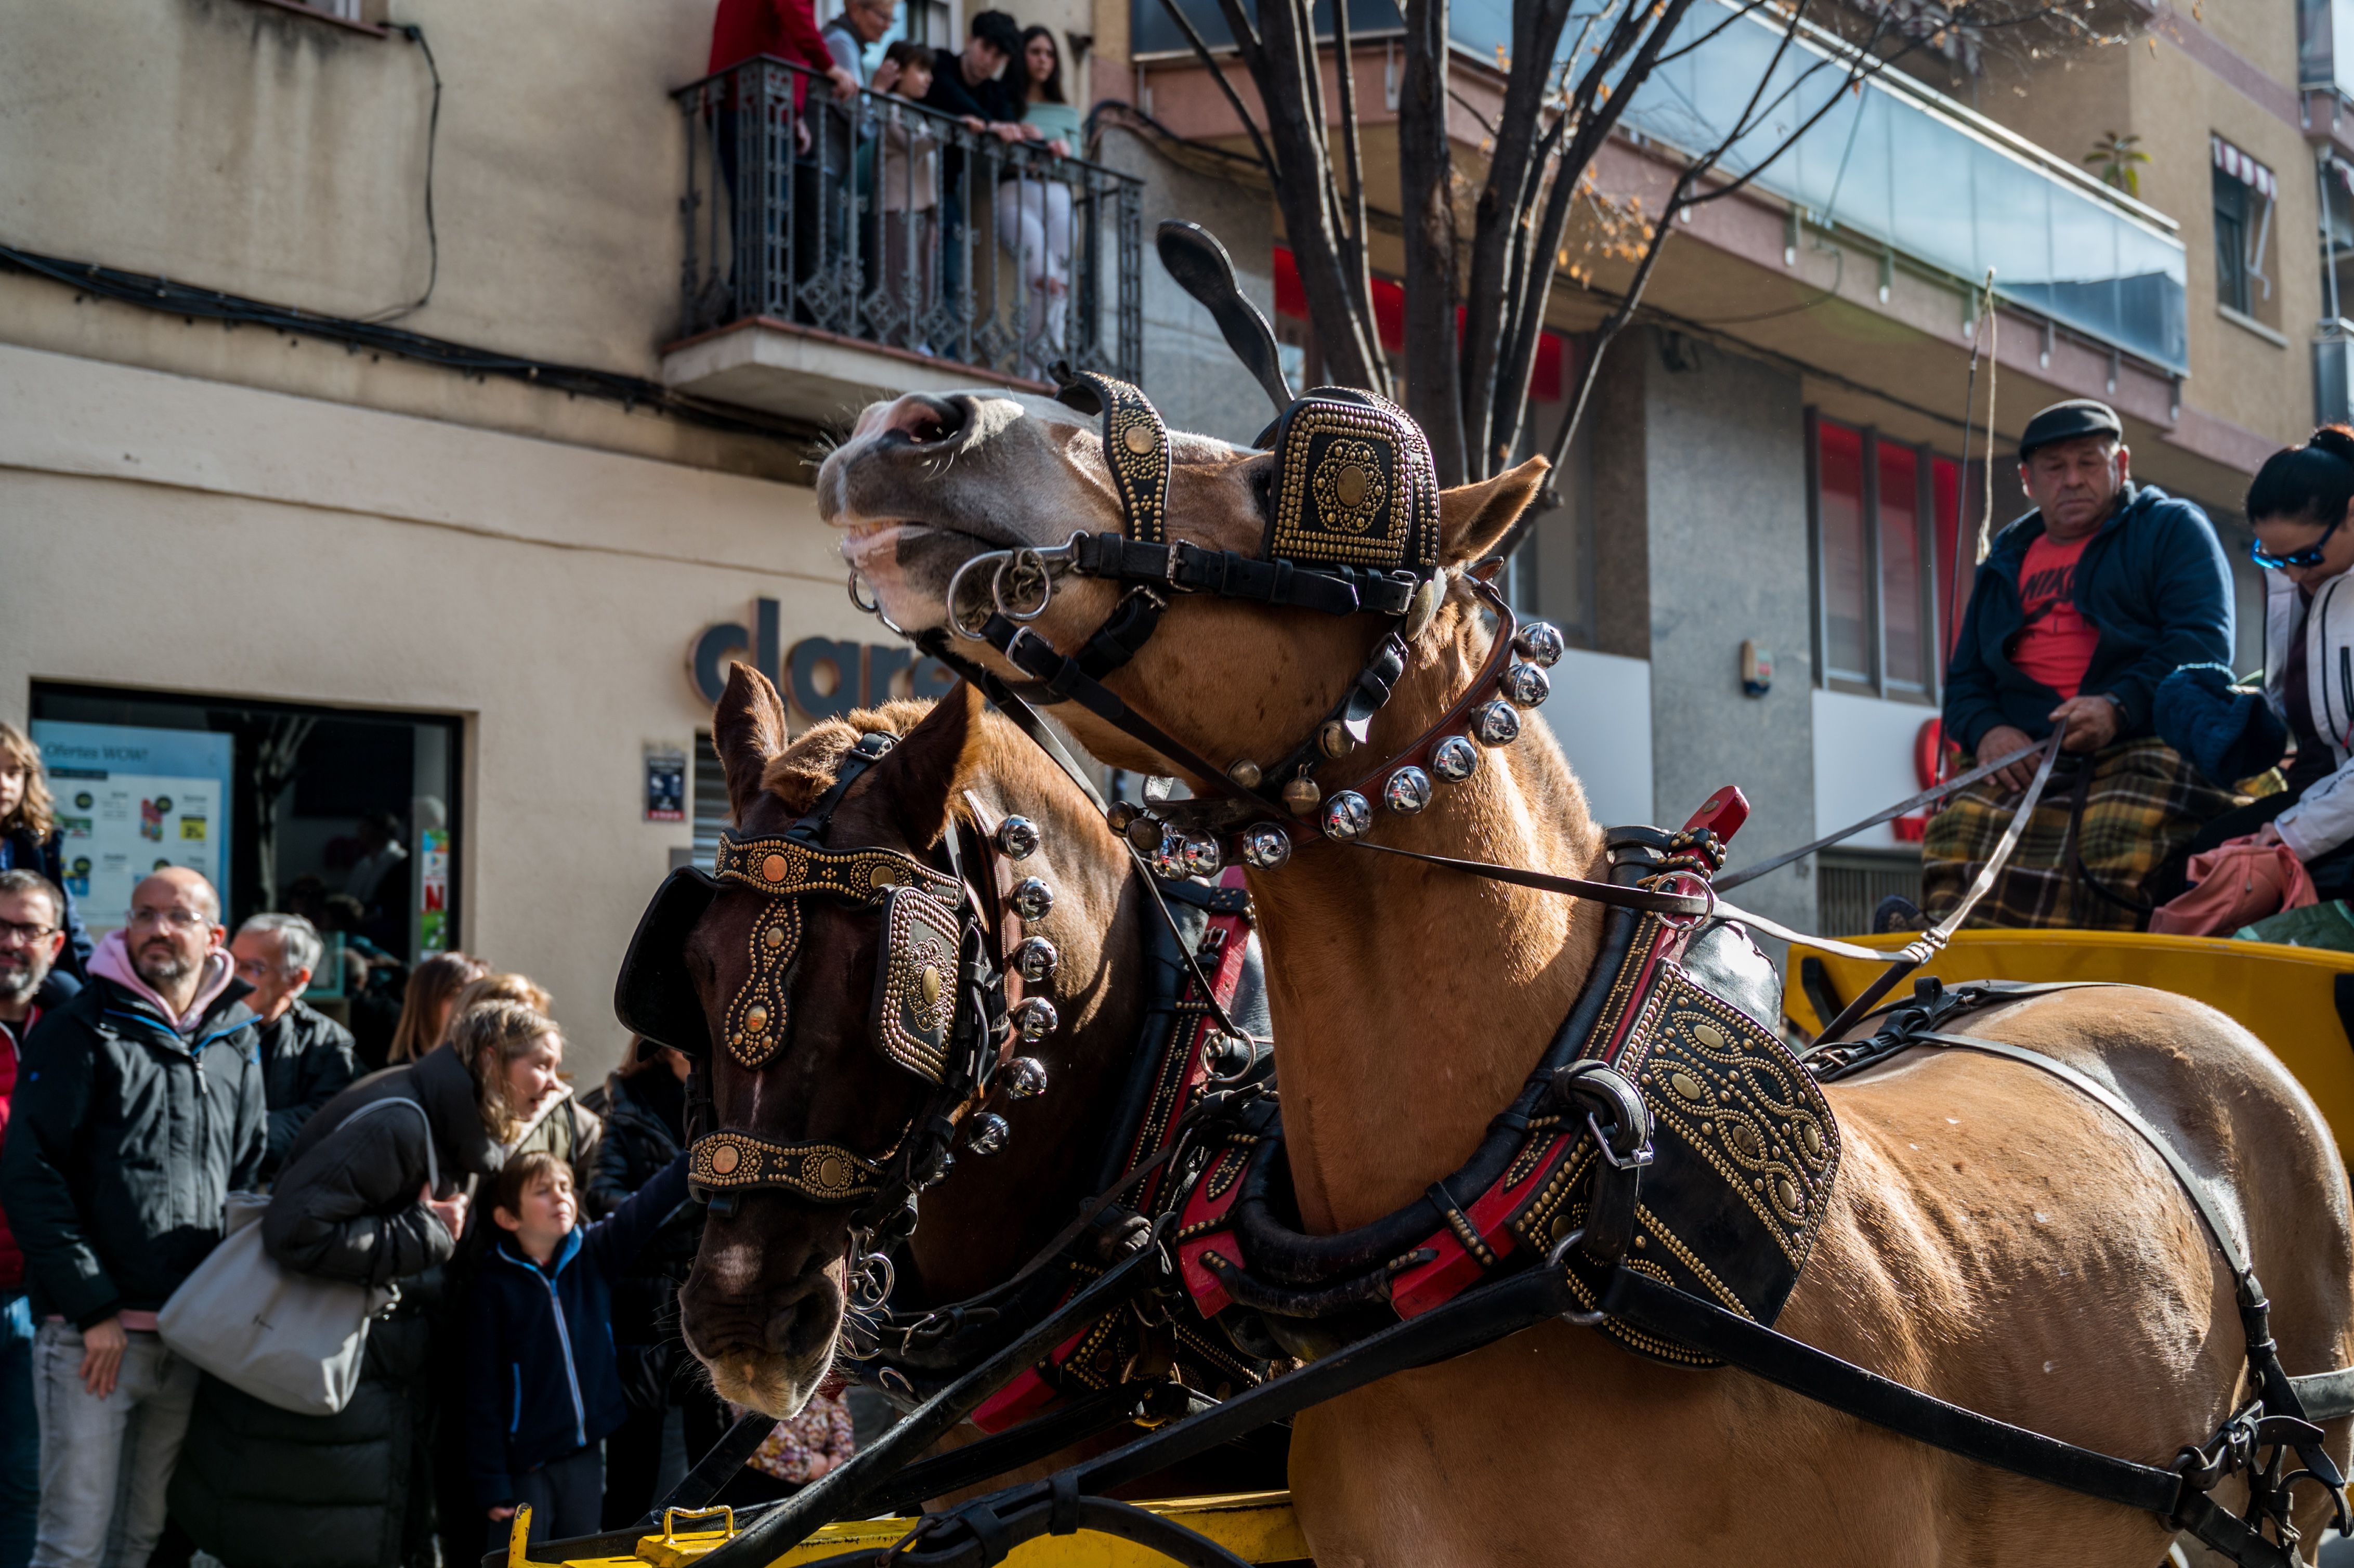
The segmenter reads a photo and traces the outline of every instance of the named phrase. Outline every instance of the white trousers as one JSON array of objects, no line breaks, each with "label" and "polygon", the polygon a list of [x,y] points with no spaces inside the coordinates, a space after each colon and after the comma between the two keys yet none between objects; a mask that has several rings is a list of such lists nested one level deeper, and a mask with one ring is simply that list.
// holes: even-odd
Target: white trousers
[{"label": "white trousers", "polygon": [[996,191],[997,231],[1001,244],[1013,254],[1025,292],[1028,317],[1025,353],[1034,375],[1065,352],[1073,246],[1073,208],[1070,186],[1060,182],[1022,178],[1001,181]]}]

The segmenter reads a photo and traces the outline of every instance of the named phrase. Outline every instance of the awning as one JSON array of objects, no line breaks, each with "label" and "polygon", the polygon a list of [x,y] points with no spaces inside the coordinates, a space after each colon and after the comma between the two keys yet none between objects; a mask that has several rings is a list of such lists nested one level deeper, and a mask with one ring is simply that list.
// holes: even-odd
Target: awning
[{"label": "awning", "polygon": [[2238,180],[2268,199],[2277,199],[2277,180],[2273,171],[2252,156],[2219,136],[2210,135],[2214,165],[2230,176]]}]

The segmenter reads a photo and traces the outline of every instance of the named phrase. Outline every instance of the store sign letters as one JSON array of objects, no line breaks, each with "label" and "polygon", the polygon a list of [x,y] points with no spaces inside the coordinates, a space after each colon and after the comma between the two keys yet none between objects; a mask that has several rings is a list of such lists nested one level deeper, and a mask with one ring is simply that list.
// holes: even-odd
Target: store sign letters
[{"label": "store sign letters", "polygon": [[754,601],[753,625],[727,622],[706,627],[691,641],[686,667],[695,691],[707,703],[716,704],[725,690],[729,662],[747,662],[775,683],[795,708],[811,720],[843,715],[862,705],[875,705],[897,696],[937,698],[950,689],[957,677],[938,662],[899,643],[862,643],[815,637],[801,639],[780,653],[779,600],[761,597]]}]

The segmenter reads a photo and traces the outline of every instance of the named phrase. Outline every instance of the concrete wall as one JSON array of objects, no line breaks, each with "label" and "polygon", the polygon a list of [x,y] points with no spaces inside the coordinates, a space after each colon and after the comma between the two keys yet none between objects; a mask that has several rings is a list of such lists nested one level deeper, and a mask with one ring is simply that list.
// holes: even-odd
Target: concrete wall
[{"label": "concrete wall", "polygon": [[[1649,618],[1655,821],[1675,827],[1719,786],[1736,783],[1749,799],[1754,813],[1736,841],[1734,866],[1804,842],[1815,832],[1809,663],[1810,608],[1803,412],[1797,376],[1712,347],[1648,330],[1628,334],[1612,351],[1621,388],[1638,388],[1643,431],[1639,478],[1641,518],[1643,549],[1649,562]],[[1803,929],[1811,922],[1816,903],[1812,864],[1806,863],[1744,890],[1743,904]],[[1776,654],[1777,668],[1771,692],[1760,699],[1742,694],[1738,649],[1751,638]],[[1598,426],[1596,478],[1598,497],[1609,471],[1637,460],[1628,447],[1612,455]]]},{"label": "concrete wall", "polygon": [[[344,315],[366,315],[409,303],[423,291],[429,260],[422,202],[430,81],[422,48],[396,35],[380,38],[243,0],[0,0],[0,220],[9,243]],[[700,77],[710,42],[711,0],[670,0],[585,8],[546,0],[403,0],[399,20],[421,26],[444,82],[433,180],[440,267],[430,303],[401,323],[416,331],[535,355],[647,375],[677,321],[684,141],[669,91]]]},{"label": "concrete wall", "polygon": [[642,752],[650,744],[684,751],[708,718],[684,668],[688,642],[705,624],[745,620],[756,595],[779,599],[784,643],[812,634],[871,641],[875,630],[846,603],[830,532],[817,523],[809,489],[25,349],[0,346],[0,514],[7,541],[0,592],[0,717],[22,724],[32,682],[53,680],[178,693],[453,715],[464,719],[460,943],[549,985],[576,1049],[571,1065],[584,1086],[613,1063],[623,1040],[607,1000],[627,936],[691,826],[642,821]]},{"label": "concrete wall", "polygon": [[1164,218],[1180,217],[1201,224],[1220,239],[1232,258],[1242,291],[1273,320],[1273,213],[1267,194],[1256,186],[1214,179],[1161,157],[1142,136],[1113,124],[1103,134],[1097,156],[1105,165],[1142,179],[1143,294],[1143,385],[1172,427],[1247,444],[1266,427],[1276,412],[1266,394],[1233,355],[1208,313],[1169,277],[1153,248],[1156,226]]}]

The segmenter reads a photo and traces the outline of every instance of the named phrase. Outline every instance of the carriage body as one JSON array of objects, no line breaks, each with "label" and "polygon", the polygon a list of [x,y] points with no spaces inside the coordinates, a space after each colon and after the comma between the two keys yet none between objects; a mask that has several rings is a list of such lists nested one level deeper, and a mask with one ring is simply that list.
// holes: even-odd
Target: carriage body
[{"label": "carriage body", "polygon": [[[2343,1151],[2354,1148],[2354,953],[2222,938],[2066,929],[1988,929],[1959,932],[1946,949],[1915,973],[1951,984],[1974,980],[2117,982],[2174,992],[2211,1005],[2246,1028],[2272,1050],[2313,1098]],[[1809,1038],[1874,977],[1880,966],[1793,944],[1785,969],[1784,1016]],[[1895,953],[1916,937],[1902,933],[1849,938],[1857,945]]]}]

